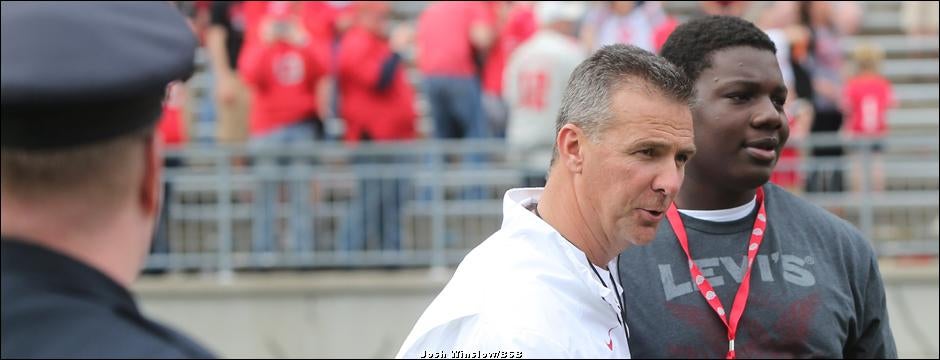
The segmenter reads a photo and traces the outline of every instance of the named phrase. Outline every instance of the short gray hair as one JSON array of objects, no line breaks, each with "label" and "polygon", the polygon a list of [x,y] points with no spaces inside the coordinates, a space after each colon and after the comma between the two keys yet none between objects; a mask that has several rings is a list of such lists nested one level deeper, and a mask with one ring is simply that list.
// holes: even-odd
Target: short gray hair
[{"label": "short gray hair", "polygon": [[[634,86],[665,97],[681,104],[690,104],[693,98],[693,86],[681,70],[663,58],[631,45],[616,44],[603,47],[579,65],[573,72],[566,87],[555,128],[556,135],[565,124],[575,124],[584,130],[592,142],[597,140],[605,126],[609,124],[613,117],[611,109],[611,94],[625,86]],[[553,162],[558,153],[556,144],[554,149]]]}]

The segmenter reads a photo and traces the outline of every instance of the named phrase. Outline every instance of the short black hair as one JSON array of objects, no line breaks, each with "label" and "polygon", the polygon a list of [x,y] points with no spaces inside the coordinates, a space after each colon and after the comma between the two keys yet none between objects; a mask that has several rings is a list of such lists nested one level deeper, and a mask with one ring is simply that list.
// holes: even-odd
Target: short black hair
[{"label": "short black hair", "polygon": [[703,71],[711,66],[711,54],[722,49],[733,47],[744,46],[770,51],[776,55],[776,47],[766,33],[750,22],[739,18],[728,16],[707,16],[690,21],[677,27],[664,44],[661,51],[661,55],[682,70],[691,82],[695,82]]}]

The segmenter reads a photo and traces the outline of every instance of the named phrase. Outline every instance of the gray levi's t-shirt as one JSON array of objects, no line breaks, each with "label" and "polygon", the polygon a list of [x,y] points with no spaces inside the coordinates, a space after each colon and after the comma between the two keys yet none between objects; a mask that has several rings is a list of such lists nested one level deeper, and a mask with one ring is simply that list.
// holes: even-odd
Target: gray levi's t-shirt
[{"label": "gray levi's t-shirt", "polygon": [[[740,358],[827,357],[895,358],[897,352],[888,321],[883,284],[878,268],[876,257],[868,241],[850,224],[768,182],[764,187],[768,226],[751,273],[751,290],[745,311],[738,326],[735,344],[736,356]],[[629,344],[632,355],[638,358],[655,357],[690,358],[724,358],[728,349],[727,330],[712,308],[707,304],[690,278],[687,259],[668,221],[660,223],[655,241],[646,246],[634,246],[623,253],[619,263],[625,301],[625,319],[631,330]],[[691,256],[716,291],[730,318],[732,303],[741,281],[746,260],[746,248],[758,209],[756,206],[749,216],[732,222],[709,222],[681,215],[687,231]]]}]

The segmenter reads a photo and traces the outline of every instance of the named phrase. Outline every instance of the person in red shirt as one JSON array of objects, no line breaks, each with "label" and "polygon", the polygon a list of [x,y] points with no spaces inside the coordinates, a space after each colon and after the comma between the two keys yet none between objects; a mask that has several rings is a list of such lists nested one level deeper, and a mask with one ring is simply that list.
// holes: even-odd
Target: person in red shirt
[{"label": "person in red shirt", "polygon": [[183,109],[185,93],[186,89],[184,83],[178,82],[173,82],[168,85],[166,98],[163,104],[163,109],[161,117],[158,123],[157,131],[163,140],[164,145],[177,146],[185,142],[187,139],[183,117]]},{"label": "person in red shirt", "polygon": [[[396,27],[388,40],[385,34],[389,5],[384,2],[359,2],[354,4],[354,23],[341,40],[338,53],[338,84],[340,91],[340,113],[346,123],[345,142],[352,144],[374,141],[381,142],[411,140],[416,137],[416,113],[414,107],[414,92],[406,75],[401,53],[410,42],[411,30],[404,25]],[[359,173],[360,178],[357,195],[342,231],[347,250],[364,250],[364,244],[381,243],[384,250],[397,250],[400,246],[400,209],[404,199],[404,190],[410,186],[399,176],[377,176],[374,172],[366,173]],[[389,165],[401,160],[394,156],[360,156],[354,157],[353,162]]]},{"label": "person in red shirt", "polygon": [[781,151],[776,165],[771,175],[770,181],[792,192],[799,194],[803,192],[804,185],[804,176],[801,168],[802,154],[799,146],[808,136],[812,120],[814,115],[812,105],[808,100],[795,97],[795,93],[791,92],[785,105],[785,111],[790,132],[789,141]]},{"label": "person in red shirt", "polygon": [[245,40],[239,64],[239,70],[252,92],[252,106],[249,116],[249,132],[253,141],[262,138],[280,138],[280,142],[289,141],[299,135],[288,135],[287,132],[295,133],[304,132],[312,134],[311,140],[319,134],[320,121],[317,117],[316,91],[318,83],[325,72],[322,62],[325,56],[313,42],[300,15],[302,3],[280,2],[270,2],[266,16],[257,22],[259,41]]},{"label": "person in red shirt", "polygon": [[[846,112],[847,121],[844,126],[844,134],[853,139],[865,139],[870,146],[852,155],[852,185],[854,190],[861,190],[862,176],[870,176],[871,182],[871,190],[879,191],[884,189],[884,178],[881,158],[882,142],[888,131],[886,116],[888,108],[894,106],[894,100],[890,81],[880,74],[879,69],[883,53],[881,49],[872,44],[861,44],[854,50],[854,59],[858,73],[847,81],[843,90],[843,108]],[[862,170],[863,164],[871,164],[871,172],[867,174]],[[866,155],[872,158],[865,159]]]},{"label": "person in red shirt", "polygon": [[[258,151],[255,167],[260,180],[255,199],[252,247],[254,251],[272,251],[279,233],[300,252],[312,249],[308,186],[293,182],[290,195],[286,197],[287,184],[280,181],[285,175],[277,173],[286,171],[286,159],[263,156],[264,150],[281,147],[288,144],[310,142],[322,137],[322,123],[318,117],[317,92],[325,73],[323,62],[328,57],[312,38],[305,23],[303,8],[306,4],[298,2],[275,1],[265,3],[264,14],[260,15],[261,5],[254,3],[246,4],[246,36],[238,63],[239,70],[252,94],[252,107],[249,114],[249,147]],[[289,213],[289,233],[279,232],[275,223],[279,194],[290,199],[291,209]],[[292,167],[301,165],[295,158],[290,161]]]},{"label": "person in red shirt", "polygon": [[503,74],[507,61],[513,50],[535,33],[538,27],[536,22],[532,4],[527,2],[496,1],[487,3],[491,18],[496,19],[496,25],[499,30],[498,35],[484,62],[482,76],[482,89],[483,93],[482,102],[491,132],[495,137],[505,138],[509,108],[502,98],[503,88]]},{"label": "person in red shirt", "polygon": [[385,38],[384,29],[389,8],[385,2],[363,2],[355,4],[356,19],[354,24],[346,33],[340,43],[338,59],[338,76],[340,91],[340,113],[346,124],[345,141],[356,142],[363,140],[382,141],[409,140],[416,137],[416,113],[414,107],[414,92],[406,75],[401,54],[410,41],[410,29],[404,26],[397,27],[389,40]]},{"label": "person in red shirt", "polygon": [[458,2],[440,1],[429,4],[418,18],[416,35],[417,59],[418,67],[423,76],[423,86],[429,102],[434,125],[434,138],[444,139],[467,138],[488,138],[490,133],[481,101],[480,71],[477,64],[476,55],[487,53],[496,38],[492,19],[483,2]]},{"label": "person in red shirt", "polygon": [[[166,95],[162,107],[162,113],[156,128],[156,134],[162,139],[162,143],[171,148],[179,147],[188,140],[185,121],[183,116],[186,93],[186,84],[180,81],[174,81],[167,85]],[[168,228],[170,209],[172,202],[168,200],[163,202],[159,219],[160,223],[155,230],[153,240],[151,244],[151,253],[166,254],[169,250]],[[177,156],[164,156],[163,161],[164,167],[170,171],[183,165],[181,158]],[[163,192],[165,199],[169,199],[173,191],[172,181],[163,181]]]}]

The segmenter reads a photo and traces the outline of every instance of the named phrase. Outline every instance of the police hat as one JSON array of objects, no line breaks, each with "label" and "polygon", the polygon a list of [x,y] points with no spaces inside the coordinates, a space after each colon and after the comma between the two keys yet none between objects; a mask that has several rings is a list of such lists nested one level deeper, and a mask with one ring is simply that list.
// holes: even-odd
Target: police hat
[{"label": "police hat", "polygon": [[152,126],[159,117],[166,88],[171,81],[188,78],[194,70],[195,36],[180,12],[168,1],[145,2],[2,2],[2,39],[2,58],[2,112],[0,144],[3,148],[38,149],[62,148],[102,141]]}]

